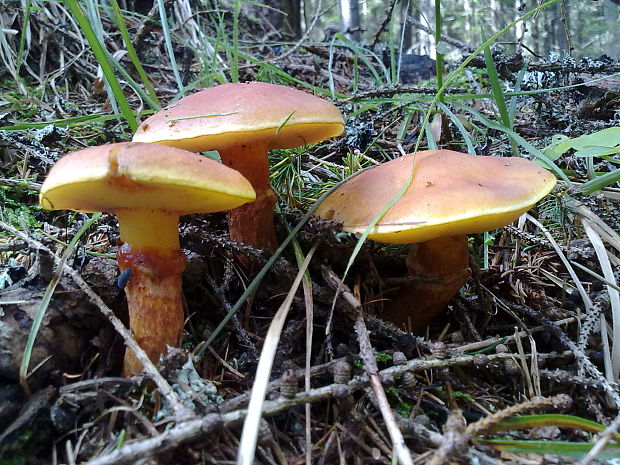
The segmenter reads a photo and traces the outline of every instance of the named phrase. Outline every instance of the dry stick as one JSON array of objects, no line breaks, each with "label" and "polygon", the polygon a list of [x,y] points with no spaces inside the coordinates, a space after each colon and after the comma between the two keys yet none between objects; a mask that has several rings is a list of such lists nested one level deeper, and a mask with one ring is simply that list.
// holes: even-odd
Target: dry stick
[{"label": "dry stick", "polygon": [[[131,333],[115,315],[112,311],[73,268],[65,264],[64,270],[90,299],[92,303],[98,307],[101,312],[108,320],[124,340],[125,344],[136,356],[136,357],[142,364],[146,373],[156,385],[173,410],[176,421],[183,421],[188,419],[194,415],[190,409],[183,405],[181,400],[177,394],[159,372],[143,350],[139,346],[136,342]],[[56,265],[61,265],[61,259],[54,254],[50,249],[38,241],[21,232],[10,225],[0,221],[0,228],[4,229],[26,242],[33,248],[46,252],[53,258]]]},{"label": "dry stick", "polygon": [[[612,341],[611,358],[610,362],[611,366],[611,373],[607,373],[610,382],[617,380],[620,374],[620,295],[617,290],[612,288],[611,286],[607,286],[607,291],[609,298],[611,308],[612,320]],[[586,218],[582,218],[581,223],[594,249],[599,262],[599,265],[606,279],[611,282],[615,280],[613,269],[610,262],[607,251],[600,236],[596,232],[593,227],[593,223]],[[602,324],[606,324],[604,317],[601,317]]]},{"label": "dry stick", "polygon": [[357,313],[355,324],[355,329],[358,337],[358,341],[360,348],[360,355],[364,363],[366,373],[369,378],[371,386],[376,397],[378,406],[381,412],[393,444],[394,451],[400,463],[407,465],[413,465],[413,461],[411,457],[410,452],[405,443],[404,438],[389,404],[378,373],[379,372],[365,322],[364,315],[360,302],[340,280],[333,271],[327,270],[333,283],[337,283],[338,288],[342,290],[342,295],[345,299]]},{"label": "dry stick", "polygon": [[470,436],[478,436],[492,432],[495,425],[505,420],[518,415],[522,415],[526,412],[538,409],[546,408],[563,409],[570,407],[572,400],[570,396],[565,394],[560,394],[550,397],[537,397],[519,404],[505,408],[491,415],[481,419],[471,424],[466,427],[464,433]]},{"label": "dry stick", "polygon": [[[312,282],[308,276],[304,276],[303,284],[304,298],[306,313],[306,350],[305,359],[304,382],[304,390],[309,391],[311,388],[311,366],[313,330],[314,322],[314,303],[312,289]],[[305,418],[306,460],[306,465],[311,465],[312,461],[312,440],[311,403],[305,404]]]},{"label": "dry stick", "polygon": [[[545,326],[536,326],[536,327],[523,331],[515,332],[513,335],[502,337],[495,336],[484,340],[471,343],[457,347],[454,350],[461,353],[465,353],[473,351],[476,351],[488,348],[502,341],[502,343],[506,344],[518,338],[523,338],[535,333],[546,331],[548,330]],[[576,317],[571,317],[556,321],[553,323],[558,326],[578,321],[580,319]]]},{"label": "dry stick", "polygon": [[42,184],[21,179],[0,178],[0,185],[5,186],[18,188],[22,188],[33,191],[39,192]]},{"label": "dry stick", "polygon": [[[108,454],[89,461],[87,465],[112,465],[133,464],[139,459],[144,460],[169,451],[184,443],[200,439],[213,434],[217,429],[239,425],[246,416],[247,409],[239,409],[222,414],[210,414],[202,419],[183,422],[165,431],[156,437],[130,442]],[[353,379],[346,384],[335,383],[308,391],[301,392],[291,399],[281,397],[272,401],[266,401],[263,405],[263,416],[268,417],[281,413],[295,406],[302,405],[308,403],[348,396],[370,385],[366,374]],[[450,359],[410,360],[406,364],[390,367],[378,373],[379,378],[396,379],[408,371],[414,372],[447,367],[474,365],[475,356],[462,356]],[[507,353],[488,355],[488,361],[514,358],[517,354]],[[238,397],[248,398],[244,393]],[[232,404],[236,404],[235,399],[231,399]]]},{"label": "dry stick", "polygon": [[379,376],[373,349],[369,339],[368,331],[365,324],[361,307],[358,307],[358,316],[355,323],[355,327],[360,347],[360,354],[364,362],[365,369],[370,379],[370,383],[377,400],[378,405],[384,419],[389,434],[392,441],[394,450],[398,458],[399,462],[405,465],[414,465],[409,451],[405,443],[404,438],[400,430],[388,401]]}]

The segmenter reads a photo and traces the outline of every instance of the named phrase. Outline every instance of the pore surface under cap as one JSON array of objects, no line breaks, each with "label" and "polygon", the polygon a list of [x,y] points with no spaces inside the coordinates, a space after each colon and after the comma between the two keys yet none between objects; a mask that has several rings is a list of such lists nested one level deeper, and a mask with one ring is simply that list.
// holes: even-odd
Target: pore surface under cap
[{"label": "pore surface under cap", "polygon": [[210,212],[226,210],[254,200],[256,195],[249,182],[236,171],[203,156],[183,150],[156,144],[134,143],[118,143],[89,148],[68,154],[55,164],[42,187],[40,198],[41,205],[47,209],[69,209],[94,212],[99,211],[113,212],[120,209],[146,208],[164,210],[181,214]]},{"label": "pore surface under cap", "polygon": [[[548,193],[555,185],[556,179],[550,172],[528,160],[514,157],[507,158],[475,156],[447,150],[420,151],[415,156],[413,181],[401,199],[392,206],[372,230],[368,237],[373,240],[390,243],[410,243],[427,241],[439,237],[482,232],[498,228],[512,222]],[[335,190],[318,208],[314,215],[341,223],[345,231],[362,234],[371,222],[407,182],[415,154],[409,154],[373,168],[355,177]]]},{"label": "pore surface under cap", "polygon": [[250,82],[219,85],[187,96],[153,115],[142,123],[134,136],[133,141],[158,143],[182,148],[193,151],[203,151],[260,142],[264,143],[268,149],[279,148],[291,148],[316,142],[342,134],[344,127],[344,121],[339,111],[334,105],[323,99],[293,88],[260,82]]}]

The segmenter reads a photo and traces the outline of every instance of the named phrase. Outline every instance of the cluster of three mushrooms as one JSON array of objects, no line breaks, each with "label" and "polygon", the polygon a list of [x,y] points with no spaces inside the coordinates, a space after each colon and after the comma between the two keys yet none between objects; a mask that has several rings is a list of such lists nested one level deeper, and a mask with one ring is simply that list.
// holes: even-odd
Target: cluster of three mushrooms
[{"label": "cluster of three mushrooms", "polygon": [[[156,361],[167,345],[178,345],[182,333],[181,274],[185,262],[179,247],[178,226],[179,215],[226,210],[246,204],[229,214],[231,238],[255,246],[274,250],[276,243],[273,225],[274,198],[269,185],[267,151],[272,148],[291,148],[341,134],[345,125],[336,107],[318,98],[290,88],[261,83],[223,85],[188,96],[144,121],[131,143],[115,144],[78,151],[61,159],[51,171],[40,195],[44,208],[110,212],[118,214],[122,246],[118,254],[121,271],[132,270],[126,288],[132,333],[151,359]],[[415,328],[420,328],[441,311],[469,276],[465,234],[486,231],[510,223],[553,188],[556,179],[548,172],[528,160],[472,156],[449,151],[430,151],[402,157],[365,172],[337,189],[318,209],[316,215],[343,223],[345,230],[361,234],[408,180],[414,156],[415,160],[412,185],[371,230],[368,238],[384,242],[420,244],[412,248],[407,262],[411,273],[428,278],[424,283],[403,290],[383,315],[386,319],[400,324],[413,315]],[[218,150],[225,164],[240,171],[252,184],[236,171],[204,157],[168,145],[196,151]],[[141,365],[127,352],[123,373],[138,373]]]}]

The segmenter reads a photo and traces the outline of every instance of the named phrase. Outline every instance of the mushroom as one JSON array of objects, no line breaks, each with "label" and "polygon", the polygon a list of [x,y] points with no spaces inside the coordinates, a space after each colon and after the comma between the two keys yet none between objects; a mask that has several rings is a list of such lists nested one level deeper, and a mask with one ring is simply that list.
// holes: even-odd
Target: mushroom
[{"label": "mushroom", "polygon": [[288,87],[260,82],[222,84],[183,98],[144,121],[134,136],[133,141],[158,143],[194,151],[218,150],[223,163],[237,170],[250,181],[256,192],[257,200],[229,212],[229,231],[232,239],[255,247],[275,250],[277,243],[273,223],[273,211],[275,199],[269,183],[268,149],[291,148],[321,141],[341,134],[344,129],[344,121],[339,111],[333,104],[307,93]]},{"label": "mushroom", "polygon": [[[42,207],[50,210],[69,209],[87,212],[105,211],[117,215],[122,243],[117,254],[121,276],[130,275],[125,288],[128,304],[130,327],[137,342],[155,363],[168,345],[177,346],[180,341],[184,320],[182,303],[181,276],[186,260],[180,249],[178,226],[180,215],[192,213],[206,213],[226,210],[254,200],[255,195],[250,183],[236,171],[200,155],[183,150],[154,144],[138,143],[118,143],[89,148],[71,153],[61,158],[50,171],[41,189],[40,200]],[[128,376],[138,373],[142,366],[131,352],[126,351],[123,373]]]},{"label": "mushroom", "polygon": [[403,196],[384,214],[370,231],[368,238],[379,242],[399,244],[412,244],[406,262],[409,274],[415,278],[411,286],[400,291],[400,295],[384,307],[383,318],[400,325],[411,320],[413,329],[421,330],[441,312],[469,277],[467,235],[496,229],[512,222],[528,210],[554,187],[557,179],[548,171],[527,159],[477,156],[446,150],[423,151],[397,158],[360,174],[339,187],[325,199],[315,212],[316,216],[341,223],[346,232],[362,234],[382,210],[408,182],[413,162],[413,180]]}]

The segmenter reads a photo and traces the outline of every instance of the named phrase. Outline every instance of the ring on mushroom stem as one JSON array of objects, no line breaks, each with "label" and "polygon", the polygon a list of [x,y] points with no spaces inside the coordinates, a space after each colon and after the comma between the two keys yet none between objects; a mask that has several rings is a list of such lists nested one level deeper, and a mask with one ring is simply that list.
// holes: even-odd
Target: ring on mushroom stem
[{"label": "ring on mushroom stem", "polygon": [[412,244],[406,262],[409,274],[416,277],[416,282],[400,291],[399,295],[384,306],[383,317],[399,325],[411,322],[414,330],[421,330],[444,309],[470,275],[468,264],[467,234],[493,230],[513,222],[553,189],[557,181],[549,171],[526,159],[514,157],[489,157],[470,155],[447,150],[431,150],[403,156],[377,166],[353,178],[332,192],[315,211],[316,216],[341,223],[343,231],[362,234],[383,209],[397,194],[408,181],[413,163],[413,179],[406,192],[380,219],[368,234],[368,238],[380,242],[399,244]]},{"label": "ring on mushroom stem", "polygon": [[169,145],[193,151],[218,150],[223,163],[237,170],[250,181],[256,192],[256,201],[230,211],[228,215],[231,239],[256,247],[275,251],[277,244],[273,222],[273,213],[275,198],[269,183],[268,150],[279,148],[292,148],[317,142],[343,134],[344,122],[339,111],[333,104],[307,93],[288,87],[260,82],[226,84],[207,89],[183,98],[163,110],[152,115],[138,128],[133,140]]},{"label": "ring on mushroom stem", "polygon": [[[255,194],[249,182],[238,172],[198,154],[162,145],[139,143],[118,143],[85,149],[67,155],[60,159],[50,171],[41,189],[40,202],[45,209],[69,209],[88,212],[102,211],[117,214],[122,245],[117,253],[121,273],[118,280],[119,287],[125,284],[131,330],[136,340],[152,361],[157,362],[167,345],[179,346],[184,320],[182,301],[181,276],[186,260],[180,248],[178,226],[180,215],[192,213],[209,213],[233,208],[255,199]],[[132,352],[126,351],[123,373],[128,376],[138,373],[142,367]]]}]

